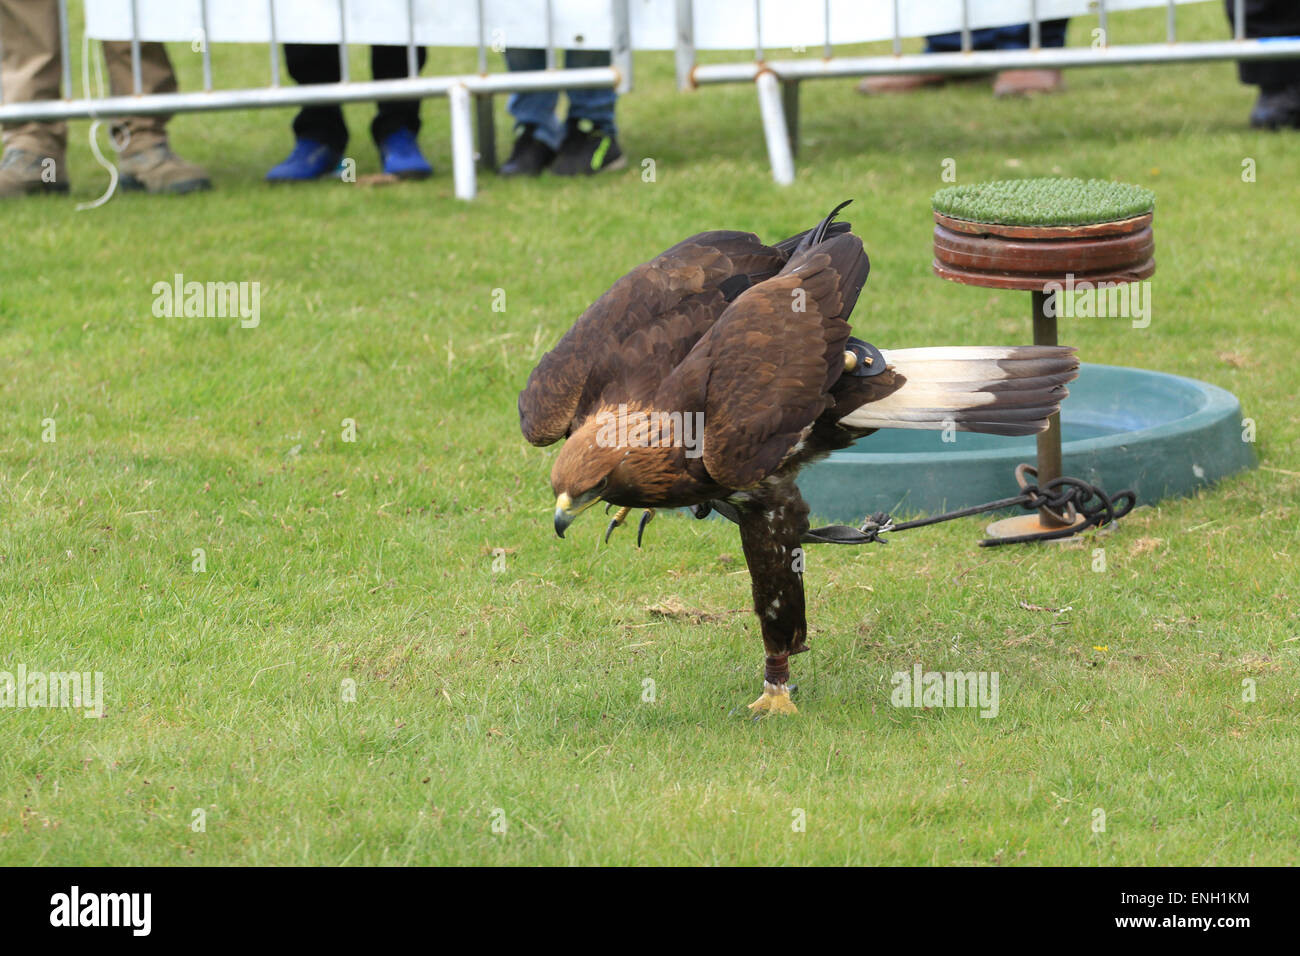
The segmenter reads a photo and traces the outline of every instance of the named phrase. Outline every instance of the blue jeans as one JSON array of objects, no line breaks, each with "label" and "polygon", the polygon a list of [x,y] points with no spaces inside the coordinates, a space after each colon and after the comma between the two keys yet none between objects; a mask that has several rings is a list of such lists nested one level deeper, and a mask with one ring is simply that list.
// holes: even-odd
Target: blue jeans
[{"label": "blue jeans", "polygon": [[[1026,23],[1002,27],[972,30],[972,49],[977,50],[1006,50],[1027,49],[1030,45],[1030,25]],[[1068,19],[1040,21],[1040,39],[1042,48],[1065,47]],[[927,36],[926,53],[961,51],[961,33]]]},{"label": "blue jeans", "polygon": [[[559,94],[556,90],[513,93],[508,100],[508,109],[518,126],[533,125],[535,137],[552,149],[558,150],[564,138],[565,128],[556,115]],[[599,129],[612,135],[616,134],[615,117],[616,92],[612,89],[575,89],[565,91],[569,101],[569,118],[589,120]],[[544,70],[547,64],[544,49],[507,49],[504,56],[510,71]],[[563,64],[568,68],[610,66],[610,51],[566,50]]]}]

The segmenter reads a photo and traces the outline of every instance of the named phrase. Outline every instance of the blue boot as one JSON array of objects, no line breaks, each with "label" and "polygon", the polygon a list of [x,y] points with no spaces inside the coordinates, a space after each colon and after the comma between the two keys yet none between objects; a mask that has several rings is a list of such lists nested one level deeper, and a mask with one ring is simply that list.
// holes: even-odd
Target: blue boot
[{"label": "blue boot", "polygon": [[388,136],[378,144],[382,160],[384,173],[404,179],[422,179],[432,175],[433,169],[420,151],[414,133],[408,129],[399,129]]},{"label": "blue boot", "polygon": [[342,154],[319,142],[306,139],[298,139],[290,155],[266,174],[266,181],[274,183],[308,181],[320,178],[335,171],[341,162]]}]

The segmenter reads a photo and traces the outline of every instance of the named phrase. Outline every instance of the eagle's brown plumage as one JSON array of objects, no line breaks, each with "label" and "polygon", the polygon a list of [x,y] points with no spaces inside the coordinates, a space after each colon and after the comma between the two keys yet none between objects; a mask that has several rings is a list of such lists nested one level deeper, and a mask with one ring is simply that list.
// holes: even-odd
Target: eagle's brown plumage
[{"label": "eagle's brown plumage", "polygon": [[[786,692],[789,655],[806,650],[801,541],[810,525],[794,479],[801,467],[882,427],[953,428],[1002,434],[1029,434],[1046,428],[1077,368],[1072,349],[1053,347],[913,349],[884,353],[887,369],[869,377],[845,374],[850,317],[870,267],[861,240],[834,217],[844,203],[813,229],[769,246],[750,233],[714,230],[686,239],[623,277],[591,306],[535,368],[519,398],[520,424],[527,440],[541,446],[568,438],[552,469],[558,534],[582,510],[600,501],[624,507],[715,506],[738,523],[767,657],[764,696],[752,706],[760,710],[793,711]],[[650,423],[622,430],[612,423]]]}]

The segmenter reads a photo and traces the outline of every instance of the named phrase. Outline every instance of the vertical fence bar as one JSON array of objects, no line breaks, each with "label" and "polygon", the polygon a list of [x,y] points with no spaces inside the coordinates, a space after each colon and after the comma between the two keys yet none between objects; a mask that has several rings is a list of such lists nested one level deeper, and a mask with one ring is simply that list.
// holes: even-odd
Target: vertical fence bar
[{"label": "vertical fence bar", "polygon": [[1108,13],[1106,5],[1106,0],[1097,0],[1098,8],[1098,25],[1101,31],[1102,48],[1109,48],[1108,19]]},{"label": "vertical fence bar", "polygon": [[972,51],[973,46],[972,33],[970,25],[969,0],[962,0],[962,12],[961,45],[962,51],[968,53]]},{"label": "vertical fence bar", "polygon": [[893,26],[892,49],[895,56],[901,55],[902,51],[901,22],[900,19],[900,7],[899,0],[893,0]]},{"label": "vertical fence bar", "polygon": [[268,7],[270,27],[270,49],[271,83],[273,88],[279,87],[281,82],[280,69],[278,34],[275,7],[275,0],[268,0]]},{"label": "vertical fence bar", "polygon": [[1033,51],[1041,49],[1041,26],[1038,9],[1038,4],[1037,0],[1031,0],[1030,39],[1030,47]]},{"label": "vertical fence bar", "polygon": [[620,73],[617,92],[621,94],[630,92],[633,82],[633,60],[631,38],[630,12],[627,0],[612,0],[613,38],[613,48],[611,61]]},{"label": "vertical fence bar", "polygon": [[[1036,474],[1035,481],[1044,484],[1062,475],[1062,458],[1060,417],[1059,412],[1050,416],[1047,430],[1039,433],[1036,440]],[[1058,344],[1057,311],[1057,297],[1062,293],[1031,290],[1033,316],[1033,341],[1035,345],[1054,345]],[[1040,511],[1042,525],[1058,527],[1063,524],[1046,508]]]},{"label": "vertical fence bar", "polygon": [[338,4],[340,32],[339,54],[340,64],[340,77],[342,82],[347,83],[350,79],[350,72],[348,42],[347,15],[346,0],[339,0]]},{"label": "vertical fence bar", "polygon": [[1235,0],[1234,9],[1234,39],[1241,40],[1245,39],[1245,17],[1244,0]]},{"label": "vertical fence bar", "polygon": [[478,71],[480,75],[487,72],[486,39],[486,26],[483,0],[476,0],[477,32],[477,59]]},{"label": "vertical fence bar", "polygon": [[497,167],[497,153],[495,131],[494,96],[490,93],[479,93],[474,95],[475,105],[475,124],[478,146],[478,164],[480,168],[493,173]]},{"label": "vertical fence bar", "polygon": [[210,25],[207,0],[200,0],[201,29],[203,34],[202,55],[203,83],[205,91],[211,92],[213,87],[210,42]]},{"label": "vertical fence bar", "polygon": [[[67,0],[59,0],[59,8],[58,12],[60,35],[60,48],[62,60],[62,83],[63,95],[67,98],[72,98],[73,94],[72,85],[72,67],[71,63]],[[3,102],[3,95],[0,91],[0,102]]]},{"label": "vertical fence bar", "polygon": [[458,199],[472,200],[476,193],[476,178],[473,151],[473,135],[470,105],[470,95],[464,84],[455,84],[448,92],[452,146],[454,193]]},{"label": "vertical fence bar", "polygon": [[[474,128],[477,139],[477,165],[487,171],[494,172],[497,167],[497,152],[495,130],[494,98],[492,93],[480,93],[474,95]],[[479,45],[478,64],[480,76],[488,73],[487,48],[487,34],[483,0],[477,0],[476,9],[478,20],[478,35]],[[408,0],[408,8],[413,1]]]},{"label": "vertical fence bar", "polygon": [[1177,39],[1176,20],[1176,0],[1168,0],[1167,11],[1167,42],[1171,43],[1175,43]]},{"label": "vertical fence bar", "polygon": [[556,69],[556,55],[554,35],[553,0],[546,0],[546,70],[552,70]]},{"label": "vertical fence bar", "polygon": [[418,57],[416,52],[415,33],[414,0],[407,0],[407,18],[408,32],[407,55],[408,76],[413,78],[418,75]]},{"label": "vertical fence bar", "polygon": [[784,114],[780,84],[774,74],[769,70],[764,69],[757,75],[756,86],[773,180],[780,185],[790,185],[794,179],[794,160]]},{"label": "vertical fence bar", "polygon": [[754,0],[755,49],[755,61],[761,64],[764,60],[764,53],[762,35],[761,0]]},{"label": "vertical fence bar", "polygon": [[139,33],[138,28],[138,17],[137,0],[131,0],[131,28],[132,34],[130,44],[130,48],[132,64],[132,79],[134,95],[140,96],[142,92],[142,86]]},{"label": "vertical fence bar", "polygon": [[782,107],[785,117],[787,133],[789,139],[791,156],[796,158],[798,154],[799,130],[799,106],[800,80],[787,80],[781,82],[782,92]]},{"label": "vertical fence bar", "polygon": [[[0,73],[0,105],[5,104],[3,77]],[[3,62],[4,40],[2,28],[0,31],[0,62]],[[64,96],[71,97],[70,80],[65,79],[64,92]],[[61,25],[66,23],[66,10],[60,10],[60,18]],[[68,62],[68,58],[65,52],[64,58],[65,70],[65,77]]]},{"label": "vertical fence bar", "polygon": [[833,51],[830,8],[831,0],[824,0],[823,8],[824,20],[824,32],[823,55],[826,60],[832,59]]},{"label": "vertical fence bar", "polygon": [[691,88],[691,74],[695,64],[695,57],[693,4],[692,0],[676,0],[676,43],[675,64],[677,84],[679,91]]}]

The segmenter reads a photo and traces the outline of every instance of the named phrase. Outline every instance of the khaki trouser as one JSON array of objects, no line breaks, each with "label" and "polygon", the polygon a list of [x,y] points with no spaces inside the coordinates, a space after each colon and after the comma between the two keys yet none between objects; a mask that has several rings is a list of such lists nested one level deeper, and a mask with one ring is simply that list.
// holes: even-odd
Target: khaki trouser
[{"label": "khaki trouser", "polygon": [[[57,0],[0,0],[0,80],[5,104],[59,99],[62,69]],[[62,160],[66,150],[67,130],[64,122],[19,122],[3,124],[4,147],[22,149]],[[177,90],[176,78],[162,43],[141,42],[140,47],[141,93],[171,93]],[[113,130],[118,142],[129,133],[125,155],[163,143],[168,115],[123,118],[114,122]],[[115,95],[134,94],[130,41],[104,41],[103,45],[111,92]]]}]

